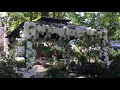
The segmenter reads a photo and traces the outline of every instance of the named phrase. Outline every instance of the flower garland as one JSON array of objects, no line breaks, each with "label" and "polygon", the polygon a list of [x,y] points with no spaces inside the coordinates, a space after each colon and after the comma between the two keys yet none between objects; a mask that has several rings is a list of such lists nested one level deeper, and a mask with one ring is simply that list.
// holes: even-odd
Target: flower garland
[{"label": "flower garland", "polygon": [[24,30],[20,32],[20,34],[21,40],[25,41],[25,44],[17,49],[18,52],[17,53],[22,56],[24,55],[26,59],[26,66],[27,70],[31,71],[32,65],[35,59],[36,54],[36,50],[33,47],[35,43],[36,40],[39,39],[39,34],[44,35],[45,32],[47,34],[43,37],[46,38],[51,38],[52,33],[53,34],[56,34],[62,38],[69,40],[71,36],[77,38],[83,37],[83,36],[87,35],[91,36],[95,35],[100,37],[98,38],[102,40],[101,45],[102,45],[100,51],[100,57],[105,57],[103,58],[106,63],[107,63],[109,59],[108,56],[108,49],[109,47],[107,45],[108,41],[107,36],[107,31],[105,30],[98,31],[94,29],[85,27],[86,26],[81,26],[77,27],[74,29],[68,29],[70,28],[66,26],[62,28],[58,28],[54,26],[50,25],[37,25],[33,22],[25,22],[24,25]]}]

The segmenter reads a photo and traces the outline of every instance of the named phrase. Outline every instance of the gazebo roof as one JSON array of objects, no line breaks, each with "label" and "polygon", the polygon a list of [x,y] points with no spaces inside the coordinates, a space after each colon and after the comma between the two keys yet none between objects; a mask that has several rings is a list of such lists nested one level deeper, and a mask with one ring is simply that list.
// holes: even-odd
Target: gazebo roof
[{"label": "gazebo roof", "polygon": [[71,21],[72,20],[63,19],[59,19],[48,17],[42,17],[36,21],[44,21],[52,23],[57,23],[66,24],[67,26],[67,22]]},{"label": "gazebo roof", "polygon": [[[36,21],[33,22],[39,25],[40,24],[41,25],[45,24],[46,25],[51,25],[59,28],[63,28],[65,26],[69,27],[70,29],[74,29],[79,25],[72,25],[67,23],[72,20],[63,19],[59,19],[47,17],[42,17]],[[12,37],[16,38],[20,38],[19,31],[20,33],[21,28],[23,28],[24,22],[20,23],[22,24],[18,24],[20,25],[12,31],[6,38],[11,38]]]}]

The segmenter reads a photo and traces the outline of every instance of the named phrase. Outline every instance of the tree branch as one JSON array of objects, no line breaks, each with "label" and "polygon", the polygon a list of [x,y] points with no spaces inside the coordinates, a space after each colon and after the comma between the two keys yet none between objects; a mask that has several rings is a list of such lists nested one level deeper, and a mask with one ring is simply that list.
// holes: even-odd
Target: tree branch
[{"label": "tree branch", "polygon": [[65,16],[66,12],[63,12],[63,15],[60,17],[63,18]]}]

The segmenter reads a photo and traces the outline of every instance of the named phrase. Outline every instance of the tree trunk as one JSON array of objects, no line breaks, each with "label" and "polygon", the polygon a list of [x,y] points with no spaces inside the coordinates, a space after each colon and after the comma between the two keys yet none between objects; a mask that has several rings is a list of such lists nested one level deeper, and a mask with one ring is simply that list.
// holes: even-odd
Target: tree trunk
[{"label": "tree trunk", "polygon": [[61,18],[63,19],[66,14],[66,12],[63,12]]},{"label": "tree trunk", "polygon": [[44,17],[49,17],[49,12],[41,12],[41,17],[46,16]]},{"label": "tree trunk", "polygon": [[30,20],[32,23],[32,12],[29,12],[30,16]]},{"label": "tree trunk", "polygon": [[55,18],[55,12],[53,12],[53,18]]}]

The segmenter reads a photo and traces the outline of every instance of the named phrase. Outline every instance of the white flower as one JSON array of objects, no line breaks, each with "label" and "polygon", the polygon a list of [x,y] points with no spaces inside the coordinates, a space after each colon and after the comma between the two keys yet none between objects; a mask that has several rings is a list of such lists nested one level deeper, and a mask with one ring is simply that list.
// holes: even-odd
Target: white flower
[{"label": "white flower", "polygon": [[36,34],[35,36],[34,34],[33,39],[36,40],[38,36]]},{"label": "white flower", "polygon": [[104,56],[107,56],[109,54],[106,52],[104,52]]},{"label": "white flower", "polygon": [[30,23],[29,22],[25,22],[23,28],[24,26],[24,30],[25,30],[29,29],[30,25]]},{"label": "white flower", "polygon": [[94,29],[88,28],[87,33],[87,35],[94,35],[96,30]]},{"label": "white flower", "polygon": [[28,49],[32,49],[32,43],[29,41],[27,41],[27,47]]},{"label": "white flower", "polygon": [[102,37],[102,31],[98,31],[99,35],[98,33],[100,40]]},{"label": "white flower", "polygon": [[31,35],[34,36],[36,35],[36,29],[30,29]]},{"label": "white flower", "polygon": [[103,39],[107,41],[108,40],[106,35],[102,37],[104,38]]},{"label": "white flower", "polygon": [[32,49],[32,52],[35,57],[36,55],[36,50],[34,49]]},{"label": "white flower", "polygon": [[36,26],[36,24],[34,22],[30,22],[30,27],[31,25],[34,29]]},{"label": "white flower", "polygon": [[31,32],[23,31],[23,34],[22,32],[21,37],[28,39],[29,39],[33,36],[29,33]]},{"label": "white flower", "polygon": [[32,51],[31,51],[27,49],[26,50],[26,56],[28,59],[31,54],[32,56]]},{"label": "white flower", "polygon": [[13,70],[16,71],[17,71],[17,67],[14,67]]},{"label": "white flower", "polygon": [[103,51],[101,50],[99,54],[100,57],[104,56],[102,55]]},{"label": "white flower", "polygon": [[16,55],[19,56],[23,56],[25,53],[25,47],[23,46],[19,47],[17,47],[16,51]]},{"label": "white flower", "polygon": [[34,62],[34,58],[30,58],[29,60],[31,64],[32,63]]},{"label": "white flower", "polygon": [[106,47],[104,47],[104,51],[107,51],[109,49]]},{"label": "white flower", "polygon": [[37,31],[40,32],[42,27],[39,25],[37,25]]},{"label": "white flower", "polygon": [[43,24],[41,30],[40,31],[44,33],[46,28],[46,25]]},{"label": "white flower", "polygon": [[111,61],[107,60],[107,66],[109,67],[113,61]]}]

